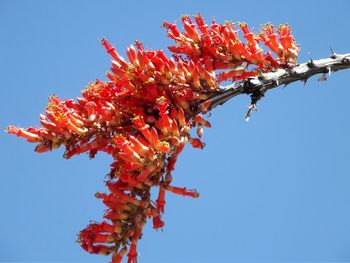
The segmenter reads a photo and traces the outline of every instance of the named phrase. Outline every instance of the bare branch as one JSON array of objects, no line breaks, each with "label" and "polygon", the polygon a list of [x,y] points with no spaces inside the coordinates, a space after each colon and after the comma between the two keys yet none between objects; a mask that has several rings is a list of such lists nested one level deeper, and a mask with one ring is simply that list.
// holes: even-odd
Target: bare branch
[{"label": "bare branch", "polygon": [[[252,111],[256,108],[256,104],[259,99],[264,96],[266,91],[283,85],[285,86],[293,82],[300,81],[306,82],[308,78],[317,74],[323,74],[318,80],[326,80],[326,74],[330,75],[333,72],[345,69],[350,68],[350,53],[344,54],[337,54],[333,51],[330,58],[315,60],[310,60],[309,62],[301,64],[289,69],[279,69],[273,72],[266,73],[259,76],[242,81],[234,83],[225,87],[221,87],[220,91],[214,94],[210,98],[211,104],[208,110],[212,109],[219,105],[223,104],[227,101],[236,96],[242,94],[246,94],[251,96],[252,100],[247,113],[246,118],[248,121]],[[205,102],[203,102],[197,106],[199,110]]]}]

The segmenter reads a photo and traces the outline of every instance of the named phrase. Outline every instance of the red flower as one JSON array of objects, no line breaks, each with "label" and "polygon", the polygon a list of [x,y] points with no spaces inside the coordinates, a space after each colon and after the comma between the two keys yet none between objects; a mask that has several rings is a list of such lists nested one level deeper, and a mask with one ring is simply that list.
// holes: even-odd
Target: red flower
[{"label": "red flower", "polygon": [[[220,25],[214,21],[209,25],[205,24],[204,20],[199,13],[193,20],[188,16],[182,16],[183,31],[179,30],[175,23],[163,23],[169,37],[175,41],[175,45],[168,48],[176,55],[169,59],[162,50],[146,50],[139,41],[127,48],[126,54],[129,61],[125,60],[105,38],[100,41],[112,59],[111,71],[106,74],[108,81],[97,80],[88,84],[82,92],[82,97],[75,100],[61,100],[55,96],[51,96],[44,115],[40,115],[41,128],[29,128],[25,129],[9,126],[5,132],[25,138],[29,142],[36,143],[35,152],[46,152],[64,145],[66,149],[63,157],[67,158],[87,152],[92,159],[98,152],[105,152],[113,158],[110,174],[106,184],[110,194],[97,193],[96,195],[108,208],[101,223],[92,223],[80,232],[78,240],[84,250],[90,253],[106,255],[112,254],[112,263],[120,263],[127,253],[129,263],[137,262],[137,245],[147,218],[152,218],[154,229],[165,227],[160,215],[165,212],[165,191],[195,198],[199,197],[199,193],[195,190],[171,186],[173,171],[179,155],[188,141],[195,148],[202,148],[206,145],[199,139],[203,134],[203,127],[211,128],[211,124],[199,114],[210,110],[210,96],[219,91],[219,82],[229,80],[234,81],[256,76],[261,72],[267,72],[283,67],[289,67],[295,64],[299,48],[295,42],[288,25],[279,26],[276,34],[272,25],[268,24],[263,27],[263,33],[257,34],[251,31],[245,23],[238,24],[246,41],[241,41],[232,21]],[[259,46],[261,41],[278,57],[273,57],[270,52],[266,52]],[[159,186],[158,196],[155,202],[150,190]],[[191,137],[190,132],[192,128],[197,128],[198,139]]]},{"label": "red flower", "polygon": [[32,132],[27,131],[21,128],[18,128],[14,126],[8,126],[6,130],[6,132],[10,134],[14,134],[17,136],[19,136],[27,139],[27,141],[32,142],[39,142],[40,140],[40,136]]}]

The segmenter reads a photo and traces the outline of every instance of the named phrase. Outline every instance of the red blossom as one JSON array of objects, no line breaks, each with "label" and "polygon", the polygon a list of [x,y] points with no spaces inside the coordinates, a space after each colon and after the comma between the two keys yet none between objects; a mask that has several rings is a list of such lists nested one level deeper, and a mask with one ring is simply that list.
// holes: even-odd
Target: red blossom
[{"label": "red blossom", "polygon": [[[106,255],[112,254],[112,263],[120,263],[126,254],[130,263],[137,261],[137,244],[142,234],[142,230],[147,218],[152,218],[154,229],[163,228],[164,223],[160,216],[164,213],[166,191],[195,198],[199,197],[199,192],[172,186],[172,173],[179,155],[187,142],[195,148],[202,148],[206,145],[199,139],[203,134],[203,127],[211,128],[211,124],[201,116],[210,109],[210,96],[219,90],[219,82],[228,80],[233,81],[248,78],[283,67],[289,67],[295,64],[299,48],[291,34],[291,28],[287,25],[278,26],[277,34],[271,24],[264,25],[260,34],[251,31],[245,23],[238,23],[246,42],[240,40],[239,33],[232,22],[206,24],[200,13],[194,17],[194,23],[189,16],[182,16],[181,21],[184,31],[180,30],[175,23],[163,23],[168,35],[176,43],[168,49],[177,55],[169,59],[162,50],[146,50],[139,41],[127,48],[127,62],[105,38],[100,41],[112,59],[111,71],[106,74],[108,81],[97,80],[88,84],[82,92],[82,97],[75,100],[61,100],[55,96],[51,96],[44,115],[40,115],[41,127],[25,129],[9,126],[6,131],[11,134],[25,138],[28,142],[37,143],[35,151],[40,152],[50,151],[64,145],[66,149],[63,157],[67,158],[87,152],[92,159],[99,152],[104,152],[112,156],[111,171],[106,183],[109,194],[97,193],[96,195],[108,208],[101,223],[92,223],[80,232],[78,240],[84,250],[90,253]],[[158,197],[154,202],[150,190],[155,187],[159,187]],[[278,56],[274,58],[270,52],[262,50],[261,42]],[[190,130],[196,127],[198,138],[191,137]]]}]

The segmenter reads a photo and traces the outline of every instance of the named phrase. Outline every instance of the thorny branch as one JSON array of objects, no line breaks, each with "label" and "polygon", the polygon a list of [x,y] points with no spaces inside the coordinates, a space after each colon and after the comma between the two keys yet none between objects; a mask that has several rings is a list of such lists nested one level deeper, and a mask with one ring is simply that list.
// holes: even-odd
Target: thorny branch
[{"label": "thorny branch", "polygon": [[[300,81],[306,82],[310,77],[320,73],[324,75],[318,79],[321,80],[326,80],[325,75],[340,70],[350,68],[350,53],[344,54],[337,54],[333,51],[330,58],[315,60],[310,59],[309,62],[297,65],[289,69],[279,69],[276,71],[264,74],[242,81],[234,83],[225,87],[221,87],[220,91],[214,94],[210,97],[211,105],[208,109],[209,111],[219,105],[223,104],[235,96],[242,94],[246,94],[251,96],[251,103],[248,108],[246,119],[248,121],[254,109],[256,109],[256,104],[264,95],[266,91],[283,85],[285,86],[293,82]],[[205,102],[203,102],[198,105],[199,110]]]}]

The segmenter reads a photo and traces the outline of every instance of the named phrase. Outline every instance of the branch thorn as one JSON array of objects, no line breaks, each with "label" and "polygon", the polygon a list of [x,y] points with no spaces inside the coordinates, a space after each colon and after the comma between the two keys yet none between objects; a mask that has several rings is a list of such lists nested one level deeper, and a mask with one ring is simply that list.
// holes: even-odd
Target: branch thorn
[{"label": "branch thorn", "polygon": [[304,84],[304,86],[305,86],[308,80],[308,78],[305,78],[301,80]]},{"label": "branch thorn", "polygon": [[258,111],[257,106],[256,108],[256,103],[251,103],[248,108],[248,110],[245,116],[245,119],[248,123],[249,121],[253,111]]},{"label": "branch thorn", "polygon": [[329,77],[330,76],[332,72],[332,69],[329,65],[327,68],[328,72]]},{"label": "branch thorn", "polygon": [[314,68],[315,66],[314,60],[312,58],[310,54],[310,52],[308,52],[309,56],[309,60],[306,65],[310,68]]},{"label": "branch thorn", "polygon": [[308,63],[307,64],[308,67],[311,68],[315,67],[315,65],[314,61],[310,56],[310,59]]},{"label": "branch thorn", "polygon": [[331,53],[331,54],[330,58],[335,59],[336,59],[338,55],[332,48],[333,47],[330,47]]}]

